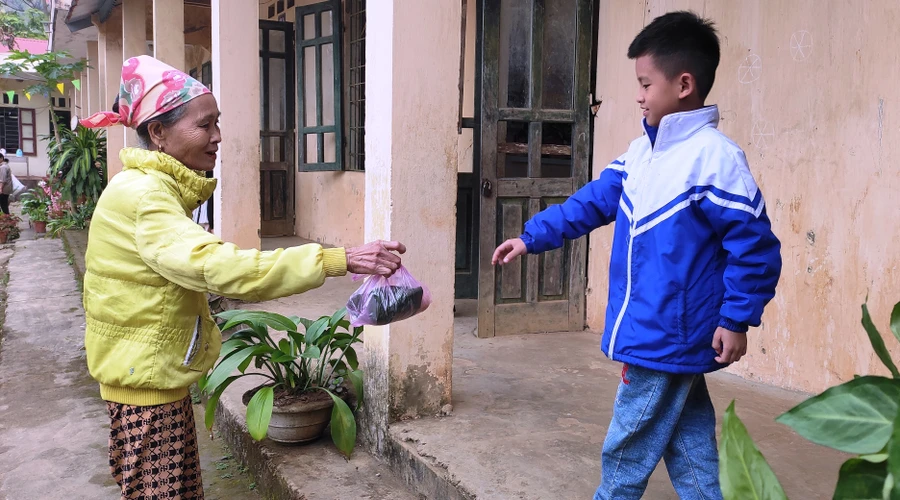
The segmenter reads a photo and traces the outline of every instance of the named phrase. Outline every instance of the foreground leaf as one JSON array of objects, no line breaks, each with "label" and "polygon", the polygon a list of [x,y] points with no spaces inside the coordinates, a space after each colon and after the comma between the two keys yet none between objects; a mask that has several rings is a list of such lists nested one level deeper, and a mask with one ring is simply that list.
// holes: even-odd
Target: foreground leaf
[{"label": "foreground leaf", "polygon": [[264,386],[256,392],[247,405],[247,424],[249,433],[254,440],[260,441],[266,437],[269,424],[271,420],[274,400],[274,391],[272,387],[268,386]]},{"label": "foreground leaf", "polygon": [[[862,309],[862,323],[868,335],[874,351],[881,361],[890,371],[894,378],[900,378],[900,372],[894,364],[888,351],[885,345],[884,340],[872,321],[868,309],[867,304],[863,304]],[[892,330],[893,328],[893,320],[892,322]]]},{"label": "foreground leaf", "polygon": [[727,500],[788,500],[776,476],[754,444],[745,427],[734,411],[734,401],[731,402],[723,417],[722,436],[719,453],[720,471],[720,480],[723,497]]},{"label": "foreground leaf", "polygon": [[221,384],[209,398],[207,402],[204,419],[206,428],[211,430],[214,424],[215,412],[219,400],[225,389],[235,380],[239,378],[239,376],[233,376],[228,378],[225,382]]},{"label": "foreground leaf", "polygon": [[890,326],[891,330],[898,341],[900,341],[900,303],[897,303],[892,310]]},{"label": "foreground leaf", "polygon": [[874,463],[857,458],[852,458],[844,463],[840,470],[838,481],[833,498],[835,500],[883,500],[883,492],[887,473],[885,463]]},{"label": "foreground leaf", "polygon": [[321,351],[318,346],[313,345],[309,345],[304,350],[301,355],[302,358],[313,359],[317,359],[321,356]]},{"label": "foreground leaf", "polygon": [[330,318],[326,316],[311,324],[307,329],[305,335],[306,344],[311,346],[316,344],[318,339],[327,329]]},{"label": "foreground leaf", "polygon": [[236,310],[238,311],[226,311],[231,314],[220,313],[216,317],[227,318],[226,322],[220,329],[224,331],[240,324],[248,324],[252,325],[257,324],[265,325],[279,331],[290,331],[296,329],[296,324],[290,319],[282,315],[275,313],[262,311],[258,311]]},{"label": "foreground leaf", "polygon": [[821,394],[808,399],[777,418],[777,422],[787,425],[809,441],[845,452],[861,454],[873,454],[882,451],[890,438],[900,399],[900,381],[883,377],[863,376],[827,390]]},{"label": "foreground leaf", "polygon": [[354,388],[355,394],[357,399],[357,403],[356,407],[353,411],[358,411],[363,401],[364,395],[363,374],[362,370],[355,370],[348,373],[348,376]]},{"label": "foreground leaf", "polygon": [[343,400],[332,393],[326,390],[334,402],[331,418],[331,432],[333,441],[339,451],[349,459],[355,446],[357,433],[357,428],[354,416],[348,405]]},{"label": "foreground leaf", "polygon": [[887,470],[889,474],[889,480],[891,484],[885,484],[885,490],[890,494],[889,498],[892,500],[900,500],[900,412],[899,410],[894,421],[893,433],[888,446]]},{"label": "foreground leaf", "polygon": [[215,367],[207,380],[205,388],[207,392],[215,392],[220,384],[221,384],[241,365],[260,348],[266,346],[249,346],[239,350],[228,357],[220,361]]}]

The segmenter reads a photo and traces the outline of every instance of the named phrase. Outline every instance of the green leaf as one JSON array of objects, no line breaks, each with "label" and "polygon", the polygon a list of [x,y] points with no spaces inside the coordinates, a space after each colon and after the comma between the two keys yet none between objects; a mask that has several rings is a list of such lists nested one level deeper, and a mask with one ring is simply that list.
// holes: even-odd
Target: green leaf
[{"label": "green leaf", "polygon": [[332,315],[329,322],[333,325],[339,325],[343,319],[347,314],[347,308],[341,308]]},{"label": "green leaf", "polygon": [[257,361],[257,368],[262,358],[258,357],[251,356],[244,360],[238,367],[238,371],[243,374],[255,358]]},{"label": "green leaf", "polygon": [[302,333],[296,332],[288,332],[288,334],[291,339],[295,344],[297,346],[304,344],[305,344],[305,337]]},{"label": "green leaf", "polygon": [[874,463],[856,458],[852,458],[845,462],[840,469],[838,480],[833,498],[835,500],[883,500],[883,492],[887,474],[885,463]]},{"label": "green leaf", "polygon": [[357,405],[353,412],[358,411],[358,410],[363,401],[364,393],[363,376],[363,372],[360,370],[355,370],[348,373],[348,376],[354,388],[355,393],[357,398]]},{"label": "green leaf", "polygon": [[882,463],[888,460],[888,453],[877,453],[875,454],[862,455],[857,458],[873,463]]},{"label": "green leaf", "polygon": [[246,324],[255,326],[264,325],[279,331],[290,331],[296,329],[296,324],[288,318],[282,315],[275,313],[263,311],[255,311],[239,310],[239,314],[235,314],[231,315],[220,329],[225,330],[241,324]]},{"label": "green leaf", "polygon": [[307,328],[305,336],[306,343],[309,345],[314,345],[318,339],[326,330],[328,326],[329,317],[322,317]]},{"label": "green leaf", "polygon": [[310,345],[306,347],[301,355],[302,358],[313,359],[318,359],[321,354],[321,350],[316,345]]},{"label": "green leaf", "polygon": [[225,357],[233,351],[241,347],[244,347],[248,345],[247,341],[241,338],[235,339],[236,338],[231,338],[223,343],[220,352],[220,357]]},{"label": "green leaf", "polygon": [[290,354],[286,354],[282,351],[278,351],[273,354],[271,358],[272,362],[282,364],[291,362],[298,358]]},{"label": "green leaf", "polygon": [[898,401],[900,397],[900,381],[883,377],[863,376],[831,388],[820,394],[810,398],[778,417],[776,421],[789,426],[802,436],[815,443],[849,453],[872,454],[882,451],[891,435],[894,419],[898,411]]},{"label": "green leaf", "polygon": [[354,416],[348,405],[343,400],[332,393],[326,390],[334,402],[331,418],[331,432],[333,441],[339,451],[349,459],[355,446],[357,433],[357,428]]},{"label": "green leaf", "polygon": [[289,339],[281,339],[278,344],[279,350],[283,353],[291,357],[293,353],[291,347]]},{"label": "green leaf", "polygon": [[900,499],[900,410],[894,420],[892,436],[888,444],[887,463],[887,470],[890,476],[890,480],[891,484],[886,485],[885,489],[889,492],[891,500],[895,500]]},{"label": "green leaf", "polygon": [[308,329],[309,327],[313,322],[312,320],[306,318],[302,318],[297,316],[291,316],[290,319],[295,322],[297,326],[301,325],[305,328],[303,329]]},{"label": "green leaf", "polygon": [[723,419],[721,444],[719,450],[720,480],[723,497],[727,500],[788,500],[777,478],[763,456],[756,447],[743,424],[736,414],[734,408],[734,400],[725,412]]},{"label": "green leaf", "polygon": [[247,424],[250,435],[254,440],[259,441],[265,439],[272,414],[274,398],[274,391],[272,387],[268,386],[264,386],[256,392],[247,405]]},{"label": "green leaf", "polygon": [[[900,378],[900,372],[894,364],[886,347],[883,339],[872,321],[866,304],[862,304],[862,324],[868,335],[874,351],[881,361],[890,371],[894,378]],[[893,320],[892,327],[893,329]]]},{"label": "green leaf", "polygon": [[358,369],[358,361],[357,354],[354,348],[348,347],[344,349],[345,358],[348,364],[352,370]]},{"label": "green leaf", "polygon": [[894,307],[891,315],[890,326],[891,330],[898,341],[900,341],[900,301]]},{"label": "green leaf", "polygon": [[206,388],[207,392],[214,391],[246,360],[250,358],[259,348],[264,346],[249,346],[234,353],[230,356],[220,361],[214,368],[208,379]]},{"label": "green leaf", "polygon": [[216,408],[219,400],[225,389],[233,382],[240,377],[238,376],[231,376],[220,385],[210,397],[207,402],[205,414],[205,424],[207,429],[212,429],[214,421]]}]

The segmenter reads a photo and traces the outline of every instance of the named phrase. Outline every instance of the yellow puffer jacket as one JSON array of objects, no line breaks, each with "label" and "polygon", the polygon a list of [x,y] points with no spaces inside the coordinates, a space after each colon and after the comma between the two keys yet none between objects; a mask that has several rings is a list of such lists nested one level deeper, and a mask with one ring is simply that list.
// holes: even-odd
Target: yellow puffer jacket
[{"label": "yellow puffer jacket", "polygon": [[130,405],[158,405],[176,401],[188,395],[188,387],[213,366],[219,355],[222,337],[210,314],[206,292],[251,301],[261,301],[296,294],[322,285],[326,277],[346,275],[346,255],[343,249],[326,249],[314,244],[273,251],[242,250],[205,231],[191,219],[191,212],[212,195],[217,181],[200,176],[166,154],[136,149],[125,149],[119,154],[125,169],[111,180],[99,201],[91,222],[84,280],[84,303],[87,319],[85,346],[90,373],[100,384],[102,399]]}]

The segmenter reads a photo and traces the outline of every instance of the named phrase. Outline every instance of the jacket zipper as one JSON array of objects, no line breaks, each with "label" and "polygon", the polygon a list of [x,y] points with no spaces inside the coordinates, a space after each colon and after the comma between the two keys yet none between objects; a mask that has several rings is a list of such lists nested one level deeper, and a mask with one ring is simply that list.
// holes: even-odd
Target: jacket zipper
[{"label": "jacket zipper", "polygon": [[192,336],[190,344],[184,360],[183,365],[186,366],[190,365],[194,358],[196,354],[197,347],[197,343],[201,329],[201,317],[198,316]]},{"label": "jacket zipper", "polygon": [[630,299],[632,284],[632,265],[633,243],[635,235],[635,227],[637,219],[637,210],[638,204],[642,198],[643,190],[646,184],[647,172],[653,157],[653,149],[651,146],[651,160],[645,165],[640,166],[639,176],[636,180],[638,184],[637,195],[634,204],[629,229],[629,236],[627,260],[626,289],[622,306],[611,333],[609,349],[609,356],[610,360],[615,360],[615,344],[619,330],[628,306]]},{"label": "jacket zipper", "polygon": [[630,300],[632,281],[632,251],[634,234],[634,223],[632,220],[629,230],[629,237],[627,261],[626,289],[622,307],[614,325],[611,335],[609,349],[609,356],[610,360],[615,360],[614,355],[616,338]]}]

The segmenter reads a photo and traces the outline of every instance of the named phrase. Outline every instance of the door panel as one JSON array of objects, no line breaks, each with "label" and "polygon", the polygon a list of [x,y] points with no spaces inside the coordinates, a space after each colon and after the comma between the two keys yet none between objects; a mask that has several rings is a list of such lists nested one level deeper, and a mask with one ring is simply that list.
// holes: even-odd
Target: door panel
[{"label": "door panel", "polygon": [[295,161],[294,146],[295,101],[294,96],[294,56],[293,27],[291,23],[260,21],[260,87],[260,146],[261,156],[260,171],[261,237],[290,236],[294,234],[294,165]]},{"label": "door panel", "polygon": [[481,47],[482,62],[481,87],[481,168],[482,182],[480,224],[479,299],[479,336],[576,330],[584,328],[584,308],[586,245],[584,240],[566,242],[563,247],[540,255],[530,255],[496,269],[489,261],[498,243],[520,235],[525,221],[549,206],[560,203],[588,181],[589,143],[589,73],[591,56],[592,0],[482,0]]},{"label": "door panel", "polygon": [[455,299],[472,299],[477,298],[478,290],[478,211],[479,196],[476,173],[458,173],[458,181],[457,200],[455,272]]}]

